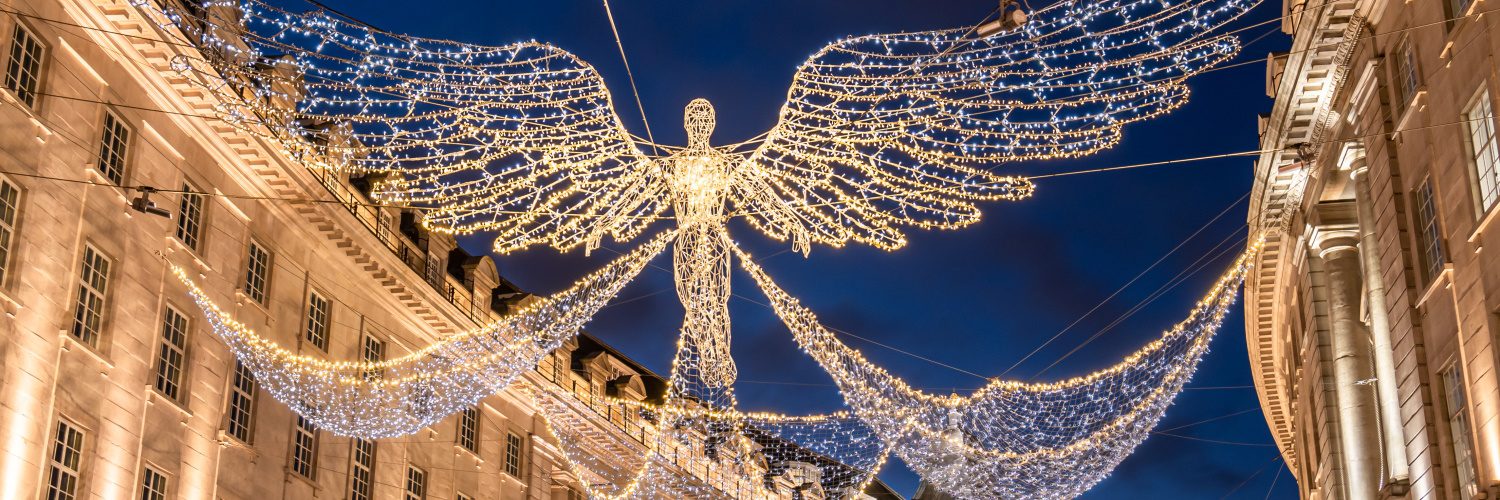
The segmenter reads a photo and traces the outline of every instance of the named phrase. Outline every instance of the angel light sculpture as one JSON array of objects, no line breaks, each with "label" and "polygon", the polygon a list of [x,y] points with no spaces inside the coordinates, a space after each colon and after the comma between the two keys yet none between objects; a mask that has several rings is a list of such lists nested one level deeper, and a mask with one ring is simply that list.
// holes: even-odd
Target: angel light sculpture
[{"label": "angel light sculpture", "polygon": [[[410,432],[503,387],[581,325],[671,241],[677,292],[686,312],[671,376],[673,394],[732,415],[735,370],[730,354],[730,267],[737,259],[767,295],[802,347],[832,374],[853,412],[848,419],[946,490],[965,497],[1072,495],[1103,477],[1150,429],[1197,363],[1244,273],[1243,258],[1183,323],[1113,368],[1076,380],[1036,385],[998,381],[970,399],[935,397],[915,391],[838,342],[734,245],[724,225],[733,217],[807,255],[814,245],[841,246],[855,241],[891,251],[906,245],[905,230],[958,228],[979,221],[981,201],[1022,199],[1034,192],[1031,180],[989,171],[1002,163],[1089,155],[1119,143],[1122,126],[1165,114],[1187,102],[1186,79],[1233,57],[1240,47],[1233,36],[1213,32],[1246,12],[1255,0],[1064,0],[1021,17],[1002,8],[1009,30],[966,28],[850,37],[825,46],[797,68],[776,125],[754,140],[722,147],[710,144],[716,117],[708,100],[692,100],[685,109],[686,148],[657,144],[628,133],[596,68],[562,49],[534,41],[492,47],[389,33],[321,9],[295,12],[261,0],[210,0],[195,8],[135,0],[168,33],[201,48],[174,56],[170,69],[217,98],[217,113],[240,130],[266,138],[307,166],[376,177],[376,195],[390,203],[421,207],[426,229],[457,234],[492,232],[499,254],[545,245],[561,251],[597,249],[606,239],[631,242],[660,220],[676,226],[526,313],[437,344],[402,360],[376,365],[302,363],[240,327],[199,298],[234,347],[296,411],[326,427],[353,434],[390,435]],[[370,385],[357,375],[375,369],[404,374]],[[786,422],[761,419],[766,428]]]}]

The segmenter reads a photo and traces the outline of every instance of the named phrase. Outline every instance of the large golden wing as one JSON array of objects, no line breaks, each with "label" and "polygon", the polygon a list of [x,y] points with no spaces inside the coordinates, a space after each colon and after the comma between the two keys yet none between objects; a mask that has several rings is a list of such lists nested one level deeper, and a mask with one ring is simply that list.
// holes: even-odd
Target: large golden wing
[{"label": "large golden wing", "polygon": [[243,128],[272,138],[309,166],[383,175],[376,193],[391,201],[428,207],[422,222],[435,230],[459,233],[487,230],[497,233],[496,249],[504,252],[542,243],[564,250],[596,242],[606,235],[625,240],[638,234],[664,210],[660,170],[638,147],[619,119],[603,79],[592,66],[560,48],[533,41],[500,46],[481,46],[384,32],[321,9],[293,12],[259,0],[236,0],[193,9],[194,2],[144,2],[188,40],[204,48],[198,56],[178,58],[173,65],[191,81],[213,92],[223,104],[218,112]]},{"label": "large golden wing", "polygon": [[905,245],[903,226],[949,228],[971,224],[980,218],[977,201],[1025,197],[1033,188],[1027,179],[993,174],[987,170],[1003,162],[1088,155],[1118,143],[1123,125],[1163,114],[1183,104],[1189,95],[1184,80],[1235,55],[1239,43],[1230,36],[1208,37],[1204,34],[1238,17],[1255,3],[1247,0],[1082,0],[1060,2],[1033,13],[1021,27],[982,38],[972,28],[863,36],[838,41],[817,52],[799,68],[778,121],[761,144],[736,171],[735,210],[772,238],[791,239],[805,249],[808,241],[838,246],[852,240],[890,249]]}]

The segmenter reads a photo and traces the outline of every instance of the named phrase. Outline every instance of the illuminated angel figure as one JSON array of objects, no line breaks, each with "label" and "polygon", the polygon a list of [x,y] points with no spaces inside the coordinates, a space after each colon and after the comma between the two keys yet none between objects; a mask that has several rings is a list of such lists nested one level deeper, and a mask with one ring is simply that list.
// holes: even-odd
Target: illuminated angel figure
[{"label": "illuminated angel figure", "polygon": [[1026,198],[1034,188],[1029,180],[990,171],[1005,162],[1086,155],[1117,144],[1123,125],[1163,114],[1187,101],[1185,79],[1235,55],[1235,38],[1208,34],[1243,13],[1253,3],[1245,0],[1112,0],[1061,2],[1032,13],[1029,21],[1005,30],[954,29],[845,38],[818,51],[798,68],[776,124],[753,149],[712,147],[714,112],[707,100],[693,100],[686,108],[687,148],[650,144],[625,130],[599,72],[568,52],[539,42],[483,46],[387,33],[322,10],[295,13],[259,0],[217,0],[200,11],[165,11],[186,38],[209,47],[203,59],[181,56],[173,66],[226,103],[218,112],[243,128],[275,139],[297,158],[314,167],[390,174],[380,186],[384,199],[430,207],[421,223],[433,230],[453,233],[492,232],[501,254],[544,244],[563,251],[596,248],[605,238],[628,242],[657,220],[674,220],[680,232],[675,250],[675,275],[687,315],[683,330],[686,367],[706,388],[727,388],[736,374],[728,353],[729,248],[721,226],[730,217],[743,217],[755,228],[805,254],[813,244],[840,246],[853,241],[891,250],[904,246],[907,228],[958,228],[978,221],[980,201]]}]

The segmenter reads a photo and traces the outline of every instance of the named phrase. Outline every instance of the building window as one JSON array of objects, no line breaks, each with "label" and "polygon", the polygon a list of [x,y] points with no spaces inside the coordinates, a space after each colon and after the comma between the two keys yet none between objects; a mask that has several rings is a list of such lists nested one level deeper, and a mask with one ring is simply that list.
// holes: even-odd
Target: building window
[{"label": "building window", "polygon": [[84,436],[82,431],[64,421],[59,420],[51,453],[47,486],[46,500],[73,500],[78,498]]},{"label": "building window", "polygon": [[72,335],[80,341],[91,346],[96,346],[102,329],[111,262],[91,246],[86,246],[83,258],[76,309],[71,330]]},{"label": "building window", "polygon": [[480,410],[476,407],[470,407],[463,410],[459,416],[457,428],[457,440],[459,445],[471,452],[478,453],[478,442],[480,418]]},{"label": "building window", "polygon": [[1433,191],[1430,177],[1420,185],[1414,194],[1416,209],[1421,267],[1423,283],[1428,285],[1441,274],[1445,264],[1444,252]]},{"label": "building window", "polygon": [[1461,498],[1466,500],[1474,497],[1477,492],[1476,474],[1472,446],[1472,440],[1467,401],[1461,371],[1457,365],[1451,365],[1439,373],[1444,395],[1444,413],[1447,417],[1447,421],[1453,446],[1453,459],[1456,465]]},{"label": "building window", "polygon": [[[372,336],[367,335],[363,340],[361,352],[363,361],[370,363],[378,363],[385,360],[386,343]],[[371,369],[366,371],[364,375],[366,380],[381,378],[382,374],[379,369]]]},{"label": "building window", "polygon": [[99,156],[99,171],[107,179],[117,185],[123,184],[127,156],[131,132],[126,126],[123,120],[114,112],[110,110],[106,110]]},{"label": "building window", "polygon": [[372,336],[365,336],[362,347],[362,358],[365,362],[376,363],[385,360],[386,343]]},{"label": "building window", "polygon": [[428,254],[426,263],[427,279],[429,283],[436,287],[443,285],[443,271],[439,257],[435,254]]},{"label": "building window", "polygon": [[522,465],[521,459],[522,455],[523,442],[522,438],[513,433],[507,433],[506,442],[505,467],[505,472],[514,477],[520,478]]},{"label": "building window", "polygon": [[175,237],[191,249],[198,249],[201,230],[204,195],[195,192],[189,185],[183,184],[180,205],[177,220]]},{"label": "building window", "polygon": [[254,242],[249,243],[244,290],[247,296],[257,303],[265,304],[271,261],[271,255],[262,247]]},{"label": "building window", "polygon": [[299,415],[296,419],[292,446],[291,469],[295,473],[309,479],[315,479],[317,457],[318,431],[315,425],[309,420]]},{"label": "building window", "polygon": [[172,400],[181,401],[181,386],[186,356],[186,345],[188,326],[187,318],[169,306],[164,312],[161,336],[161,344],[156,361],[154,384],[155,389]]},{"label": "building window", "polygon": [[406,500],[425,500],[427,485],[427,475],[425,471],[419,468],[409,465],[407,473],[404,498]]},{"label": "building window", "polygon": [[1472,5],[1472,0],[1447,0],[1448,11],[1449,18],[1457,18],[1464,17],[1468,12],[1469,7]]},{"label": "building window", "polygon": [[229,407],[227,413],[227,433],[242,442],[250,443],[253,431],[256,401],[257,384],[253,374],[243,363],[236,361],[229,397]]},{"label": "building window", "polygon": [[167,496],[168,478],[163,474],[150,467],[146,467],[143,474],[140,499],[143,500],[167,500]]},{"label": "building window", "polygon": [[473,500],[472,496],[460,492],[455,495],[455,500]]},{"label": "building window", "polygon": [[5,87],[13,91],[18,99],[28,107],[36,107],[41,73],[41,65],[44,58],[44,48],[38,36],[17,21],[12,38],[5,78]]},{"label": "building window", "polygon": [[1474,174],[1474,188],[1480,214],[1488,212],[1500,198],[1500,154],[1497,150],[1494,120],[1489,92],[1485,89],[1464,110],[1462,118],[1467,132],[1466,138],[1469,148],[1471,164]]},{"label": "building window", "polygon": [[306,330],[306,340],[319,349],[326,351],[328,347],[330,317],[331,313],[331,301],[312,291],[309,295]]},{"label": "building window", "polygon": [[375,440],[354,438],[353,442],[351,482],[350,487],[350,500],[369,500],[373,499],[373,492],[376,445]]},{"label": "building window", "polygon": [[0,179],[0,284],[5,283],[9,275],[12,244],[18,215],[20,190],[16,185],[4,179]]},{"label": "building window", "polygon": [[1402,40],[1395,55],[1395,77],[1397,81],[1397,87],[1401,94],[1400,104],[1404,110],[1413,100],[1420,85],[1419,75],[1416,60],[1415,50],[1409,38]]},{"label": "building window", "polygon": [[587,500],[587,496],[581,492],[577,490],[570,487],[566,492],[566,500]]}]

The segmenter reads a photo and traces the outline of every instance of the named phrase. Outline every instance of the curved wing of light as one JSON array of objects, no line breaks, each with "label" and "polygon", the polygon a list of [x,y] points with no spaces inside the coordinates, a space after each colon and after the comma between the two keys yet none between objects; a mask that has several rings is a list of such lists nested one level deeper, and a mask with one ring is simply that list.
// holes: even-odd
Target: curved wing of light
[{"label": "curved wing of light", "polygon": [[214,111],[230,123],[280,144],[292,157],[310,166],[375,174],[376,193],[388,201],[433,207],[422,222],[431,228],[454,233],[495,230],[497,251],[510,251],[542,243],[562,250],[595,245],[606,234],[622,241],[638,236],[665,208],[660,169],[640,151],[618,117],[604,81],[595,68],[565,50],[533,40],[495,47],[386,33],[323,10],[292,12],[260,0],[212,0],[188,11],[196,2],[137,1],[164,29],[201,48],[194,56],[178,56],[171,65],[184,79],[214,95],[222,103]]},{"label": "curved wing of light", "polygon": [[996,380],[967,397],[932,395],[914,388],[844,344],[820,324],[816,316],[778,286],[741,250],[739,262],[763,291],[800,346],[832,376],[846,403],[903,461],[939,489],[960,498],[1067,498],[1082,493],[1102,479],[1149,434],[1172,400],[1189,379],[1235,300],[1258,244],[1253,246],[1219,279],[1183,322],[1110,368],[1066,381],[1038,384]]},{"label": "curved wing of light", "polygon": [[1189,95],[1184,80],[1232,57],[1239,49],[1235,37],[1204,35],[1238,17],[1257,2],[1253,0],[1110,0],[1079,2],[1061,1],[1033,13],[1030,21],[1016,29],[984,38],[967,29],[859,36],[838,41],[817,52],[798,69],[778,122],[736,173],[740,178],[732,201],[754,225],[774,238],[839,246],[851,240],[893,250],[906,244],[901,227],[954,228],[979,220],[977,201],[1026,197],[1033,187],[1026,179],[992,174],[986,170],[1003,162],[1089,155],[1118,143],[1123,125],[1159,116],[1185,103]]},{"label": "curved wing of light", "polygon": [[559,293],[524,306],[521,310],[483,327],[443,339],[410,355],[381,362],[328,361],[317,357],[301,355],[253,332],[217,306],[183,269],[173,266],[178,277],[189,286],[190,295],[203,311],[214,332],[253,373],[260,387],[320,428],[342,435],[375,438],[411,434],[506,387],[519,375],[534,368],[541,358],[569,339],[648,264],[651,259],[663,251],[676,234],[667,231]]}]

